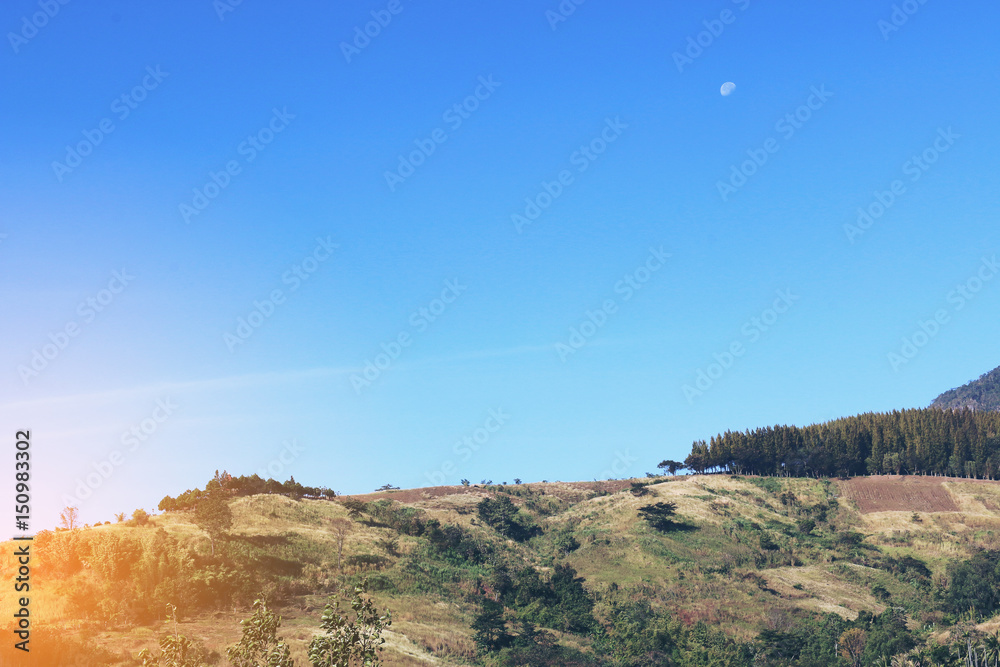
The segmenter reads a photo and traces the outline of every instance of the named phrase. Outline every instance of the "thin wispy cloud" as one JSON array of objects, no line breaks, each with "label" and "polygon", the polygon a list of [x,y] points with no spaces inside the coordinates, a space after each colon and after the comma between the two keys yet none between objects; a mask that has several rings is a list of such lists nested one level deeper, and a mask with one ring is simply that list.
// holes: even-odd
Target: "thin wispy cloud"
[{"label": "thin wispy cloud", "polygon": [[228,391],[286,383],[298,380],[313,379],[342,375],[350,372],[354,369],[318,367],[308,369],[274,372],[251,373],[224,377],[181,381],[168,381],[144,385],[48,397],[0,404],[0,410],[10,410],[32,408],[46,408],[69,404],[76,406],[83,404],[110,404],[139,396],[179,393],[190,393]]}]

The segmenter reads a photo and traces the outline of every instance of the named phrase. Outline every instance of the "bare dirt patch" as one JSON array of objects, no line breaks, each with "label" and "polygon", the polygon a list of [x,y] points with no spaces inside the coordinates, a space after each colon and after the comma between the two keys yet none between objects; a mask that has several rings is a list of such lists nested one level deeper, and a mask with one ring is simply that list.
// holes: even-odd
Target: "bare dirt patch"
[{"label": "bare dirt patch", "polygon": [[[394,500],[403,503],[414,503],[454,495],[473,495],[479,497],[484,497],[493,493],[482,485],[473,485],[469,486],[441,486],[376,492],[365,494],[344,495],[337,498],[355,498],[366,502],[384,499]],[[612,494],[630,487],[632,480],[605,480],[607,481],[577,482],[529,483],[524,486],[536,491],[556,495],[564,500],[577,501],[584,499],[593,494],[607,493]],[[516,487],[508,485],[511,489]]]},{"label": "bare dirt patch", "polygon": [[425,500],[451,495],[471,493],[480,493],[484,491],[477,486],[438,486],[432,487],[376,492],[365,494],[359,494],[338,496],[338,498],[355,498],[366,502],[384,499],[393,500],[402,503],[413,503]]},{"label": "bare dirt patch", "polygon": [[859,477],[844,481],[837,481],[837,485],[843,497],[856,503],[862,514],[887,511],[935,512],[956,512],[961,510],[943,483],[948,480],[942,477],[905,476],[883,476]]}]

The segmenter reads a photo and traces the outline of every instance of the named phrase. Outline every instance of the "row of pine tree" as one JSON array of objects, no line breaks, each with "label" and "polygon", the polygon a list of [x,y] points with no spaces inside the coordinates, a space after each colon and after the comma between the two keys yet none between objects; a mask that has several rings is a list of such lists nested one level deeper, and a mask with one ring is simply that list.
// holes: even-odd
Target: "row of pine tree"
[{"label": "row of pine tree", "polygon": [[994,479],[1000,476],[1000,413],[968,410],[946,410],[928,408],[878,413],[869,413],[804,427],[782,425],[738,432],[729,431],[711,438],[710,442],[696,441],[683,465],[694,472],[726,472],[742,474],[803,476],[845,476],[875,474],[912,474]]}]

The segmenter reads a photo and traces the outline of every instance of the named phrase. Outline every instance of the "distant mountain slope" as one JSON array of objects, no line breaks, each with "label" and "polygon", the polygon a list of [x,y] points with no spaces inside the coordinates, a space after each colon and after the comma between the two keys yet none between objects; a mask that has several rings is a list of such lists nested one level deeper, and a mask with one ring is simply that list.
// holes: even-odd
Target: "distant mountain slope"
[{"label": "distant mountain slope", "polygon": [[1000,366],[961,387],[944,392],[932,402],[930,407],[943,409],[958,408],[969,408],[986,411],[1000,411]]}]

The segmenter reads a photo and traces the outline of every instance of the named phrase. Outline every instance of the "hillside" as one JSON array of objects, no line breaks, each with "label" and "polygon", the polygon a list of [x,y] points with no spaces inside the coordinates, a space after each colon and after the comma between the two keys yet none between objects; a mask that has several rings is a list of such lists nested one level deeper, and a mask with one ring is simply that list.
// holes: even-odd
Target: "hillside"
[{"label": "hillside", "polygon": [[987,411],[1000,411],[1000,366],[961,387],[949,390],[940,395],[931,403],[931,407],[945,409],[964,408]]},{"label": "hillside", "polygon": [[[0,651],[1,664],[134,665],[137,652],[173,630],[163,610],[167,602],[178,605],[178,632],[204,645],[207,664],[226,665],[225,648],[236,641],[253,598],[264,592],[284,619],[280,633],[289,641],[297,665],[308,665],[305,646],[316,633],[325,600],[367,577],[377,605],[394,612],[384,656],[385,665],[607,665],[702,664],[847,665],[832,652],[842,634],[857,627],[869,638],[863,664],[874,664],[878,652],[948,644],[951,624],[975,622],[993,631],[995,609],[964,592],[961,564],[985,550],[1000,548],[1000,483],[943,477],[875,477],[850,480],[699,475],[626,481],[413,489],[331,500],[266,494],[230,498],[233,523],[211,556],[208,536],[194,524],[192,511],[171,511],[151,518],[146,525],[112,524],[40,535],[35,545],[32,597],[37,647],[64,651],[51,662],[18,663],[7,641]],[[511,641],[504,649],[484,650],[473,628],[493,601],[499,603]],[[639,517],[639,509],[660,502],[677,504],[675,520],[662,530]],[[7,542],[1,568],[10,582],[15,566]],[[335,526],[346,527],[340,569]],[[508,499],[517,513],[495,521]],[[9,619],[11,600],[5,593],[0,614]]]}]

